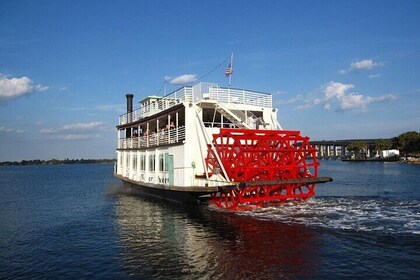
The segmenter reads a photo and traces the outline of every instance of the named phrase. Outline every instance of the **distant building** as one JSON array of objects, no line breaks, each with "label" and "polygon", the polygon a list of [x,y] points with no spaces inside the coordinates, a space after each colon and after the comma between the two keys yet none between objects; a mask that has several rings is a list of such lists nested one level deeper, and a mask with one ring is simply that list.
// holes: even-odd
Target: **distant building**
[{"label": "distant building", "polygon": [[393,150],[384,150],[380,151],[380,157],[383,158],[398,157],[399,155],[399,150],[395,149],[391,149]]}]

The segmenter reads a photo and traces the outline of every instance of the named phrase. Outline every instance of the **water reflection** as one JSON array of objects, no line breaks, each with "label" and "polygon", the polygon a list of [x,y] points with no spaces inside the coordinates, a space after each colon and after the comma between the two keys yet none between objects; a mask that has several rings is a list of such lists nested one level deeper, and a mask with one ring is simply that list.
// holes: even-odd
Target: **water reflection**
[{"label": "water reflection", "polygon": [[127,274],[137,277],[148,278],[227,279],[270,279],[304,277],[312,277],[318,274],[320,247],[321,241],[320,236],[311,229],[302,225],[290,225],[275,221],[259,220],[253,217],[245,216],[213,210],[206,206],[186,206],[135,196],[119,195],[117,199],[116,208],[116,217],[121,243],[123,265]]}]

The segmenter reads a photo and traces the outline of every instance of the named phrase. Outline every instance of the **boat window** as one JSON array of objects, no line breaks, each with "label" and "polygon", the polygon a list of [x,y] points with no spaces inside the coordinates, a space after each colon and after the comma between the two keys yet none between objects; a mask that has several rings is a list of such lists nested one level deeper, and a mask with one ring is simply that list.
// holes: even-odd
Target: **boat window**
[{"label": "boat window", "polygon": [[165,131],[166,130],[167,130],[168,123],[167,116],[163,117],[165,118],[160,118],[159,121],[159,127],[158,131],[161,132]]},{"label": "boat window", "polygon": [[153,121],[149,123],[149,133],[155,133],[157,132],[156,128],[157,130],[157,125],[156,121]]},{"label": "boat window", "polygon": [[[178,126],[185,126],[185,109],[181,109],[183,110],[178,111]],[[174,119],[175,121],[175,118]]]},{"label": "boat window", "polygon": [[173,129],[175,128],[176,115],[175,114],[171,114],[170,117],[170,127],[168,128]]},{"label": "boat window", "polygon": [[204,108],[202,112],[203,116],[202,114],[203,123],[204,123],[206,127],[220,127],[221,121],[221,114],[218,112],[217,111],[215,112],[214,108]]},{"label": "boat window", "polygon": [[222,122],[222,127],[229,128],[234,128],[235,126],[232,122],[225,117],[223,117]]},{"label": "boat window", "polygon": [[119,133],[119,137],[120,139],[124,138],[125,134],[125,130],[123,129],[121,129],[117,132]]},{"label": "boat window", "polygon": [[251,112],[255,117],[260,118],[258,117],[263,117],[263,112],[259,111],[251,111]]},{"label": "boat window", "polygon": [[149,154],[149,171],[155,171],[155,164],[156,158],[155,154],[151,154],[150,156]]},{"label": "boat window", "polygon": [[138,137],[139,135],[138,131],[138,127],[133,127],[133,137]]},{"label": "boat window", "polygon": [[140,157],[140,169],[141,171],[145,171],[145,162],[146,158],[145,160],[146,156],[143,154],[141,154]]},{"label": "boat window", "polygon": [[134,154],[132,158],[132,169],[136,170],[137,168],[137,156]]},{"label": "boat window", "polygon": [[125,131],[126,133],[125,138],[131,138],[131,128],[126,128]]},{"label": "boat window", "polygon": [[164,171],[165,166],[164,161],[164,154],[160,154],[159,157],[159,171]]}]

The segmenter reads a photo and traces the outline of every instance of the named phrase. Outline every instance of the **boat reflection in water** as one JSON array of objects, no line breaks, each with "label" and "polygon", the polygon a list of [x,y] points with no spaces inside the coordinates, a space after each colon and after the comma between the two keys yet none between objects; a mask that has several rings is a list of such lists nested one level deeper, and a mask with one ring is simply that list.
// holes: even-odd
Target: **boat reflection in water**
[{"label": "boat reflection in water", "polygon": [[124,270],[127,274],[135,277],[161,279],[187,278],[216,279],[235,279],[302,278],[319,276],[320,256],[321,237],[313,230],[302,225],[292,225],[274,221],[260,220],[252,217],[210,209],[207,205],[193,206],[174,204],[148,198],[126,195],[119,195],[116,199],[116,219],[121,242],[121,251]]}]

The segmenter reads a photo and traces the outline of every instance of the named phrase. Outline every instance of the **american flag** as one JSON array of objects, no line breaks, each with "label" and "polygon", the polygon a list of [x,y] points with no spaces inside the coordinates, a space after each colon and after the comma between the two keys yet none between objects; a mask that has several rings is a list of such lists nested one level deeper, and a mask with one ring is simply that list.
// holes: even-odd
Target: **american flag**
[{"label": "american flag", "polygon": [[228,76],[232,75],[233,71],[231,63],[230,63],[228,67],[225,72],[226,77],[230,77]]}]

